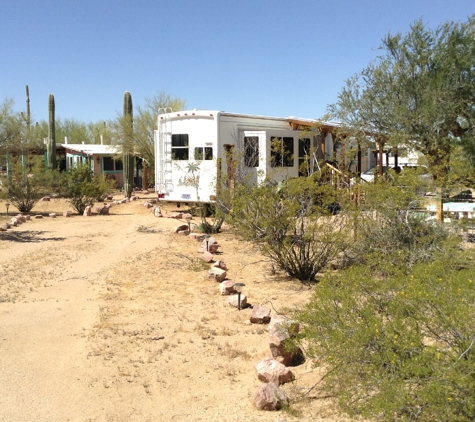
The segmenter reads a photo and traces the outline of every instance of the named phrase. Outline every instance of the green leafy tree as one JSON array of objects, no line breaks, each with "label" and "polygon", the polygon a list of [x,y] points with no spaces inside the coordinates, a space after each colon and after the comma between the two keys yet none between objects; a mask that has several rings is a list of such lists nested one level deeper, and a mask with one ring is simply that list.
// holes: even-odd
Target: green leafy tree
[{"label": "green leafy tree", "polygon": [[186,105],[186,101],[177,97],[174,97],[162,91],[153,97],[145,99],[145,105],[136,107],[134,123],[134,136],[136,148],[140,156],[149,168],[153,169],[155,164],[154,153],[154,132],[157,128],[158,114],[159,110],[165,108],[174,111],[184,110]]},{"label": "green leafy tree", "polygon": [[342,121],[345,128],[354,132],[363,131],[374,133],[378,141],[397,146],[405,145],[418,151],[425,155],[438,186],[442,189],[447,186],[451,155],[455,147],[461,145],[470,155],[475,149],[475,69],[473,65],[475,58],[475,19],[472,15],[465,23],[446,22],[435,29],[428,29],[421,20],[414,23],[407,34],[387,35],[382,41],[382,54],[377,61],[349,80],[339,95],[337,103],[329,107],[330,114]]},{"label": "green leafy tree", "polygon": [[5,154],[17,148],[22,136],[24,127],[20,114],[13,110],[14,102],[12,99],[6,98],[0,105],[0,153]]},{"label": "green leafy tree", "polygon": [[107,193],[111,190],[113,181],[106,180],[104,176],[96,176],[87,164],[80,164],[70,169],[66,172],[62,174],[61,181],[61,186],[62,192],[78,213],[82,214],[87,206],[92,206],[98,201],[102,200]]}]

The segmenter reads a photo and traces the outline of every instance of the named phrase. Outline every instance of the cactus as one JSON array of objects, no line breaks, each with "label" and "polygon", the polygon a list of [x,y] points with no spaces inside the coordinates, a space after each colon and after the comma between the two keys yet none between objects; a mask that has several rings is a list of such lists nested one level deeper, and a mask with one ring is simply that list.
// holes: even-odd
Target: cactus
[{"label": "cactus", "polygon": [[124,188],[125,196],[129,198],[131,197],[133,189],[134,175],[134,166],[135,158],[133,154],[134,150],[133,143],[133,111],[131,93],[127,91],[124,93],[123,114],[124,133],[123,146],[123,161],[124,183]]},{"label": "cactus", "polygon": [[27,135],[29,139],[31,120],[30,109],[30,105],[29,88],[27,84],[26,86],[26,115]]},{"label": "cactus", "polygon": [[47,165],[49,169],[56,169],[56,152],[55,129],[55,103],[53,94],[50,94],[48,103],[49,113],[49,131],[47,145]]}]

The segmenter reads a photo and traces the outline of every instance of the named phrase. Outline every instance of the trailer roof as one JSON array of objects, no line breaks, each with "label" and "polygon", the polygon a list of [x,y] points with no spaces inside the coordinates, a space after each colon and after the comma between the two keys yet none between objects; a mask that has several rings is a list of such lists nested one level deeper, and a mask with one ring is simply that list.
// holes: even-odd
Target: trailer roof
[{"label": "trailer roof", "polygon": [[[307,128],[318,125],[329,130],[340,125],[336,122],[323,122],[315,119],[301,118],[293,116],[285,117],[280,117],[239,113],[214,110],[202,110],[195,109],[193,110],[180,111],[165,114],[169,118],[198,116],[196,117],[213,117],[218,115],[233,117],[241,117],[249,119],[262,119],[286,122],[294,129],[300,129]],[[161,117],[163,119],[165,115],[160,115]]]},{"label": "trailer roof", "polygon": [[117,146],[112,145],[90,144],[60,144],[65,150],[69,150],[71,151],[88,155],[98,154],[101,155],[112,155],[121,153],[121,148]]}]

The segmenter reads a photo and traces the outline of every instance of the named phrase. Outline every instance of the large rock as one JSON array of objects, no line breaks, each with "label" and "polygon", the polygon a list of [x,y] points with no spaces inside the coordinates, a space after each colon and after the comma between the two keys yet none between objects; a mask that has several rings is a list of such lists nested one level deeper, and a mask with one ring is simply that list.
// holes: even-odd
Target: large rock
[{"label": "large rock", "polygon": [[209,270],[209,279],[211,279],[215,281],[220,282],[224,281],[226,277],[226,271],[223,270],[219,268],[213,267]]},{"label": "large rock", "polygon": [[206,235],[199,233],[190,233],[189,237],[191,240],[195,240],[199,242],[202,242],[204,239]]},{"label": "large rock", "polygon": [[300,347],[289,347],[290,339],[288,332],[280,332],[278,331],[269,337],[269,347],[273,358],[277,361],[286,366],[296,366],[302,364],[305,360],[303,352]]},{"label": "large rock", "polygon": [[293,381],[295,377],[291,370],[279,362],[272,358],[265,358],[255,363],[255,372],[258,379],[264,382],[271,382],[279,386],[288,382]]},{"label": "large rock", "polygon": [[43,215],[39,214],[37,215],[35,215],[35,219],[43,219]]},{"label": "large rock", "polygon": [[211,263],[213,261],[214,257],[211,253],[207,252],[205,252],[201,255],[201,259],[207,263]]},{"label": "large rock", "polygon": [[105,204],[104,203],[104,207],[101,210],[99,214],[102,215],[109,215],[110,213],[110,206]]},{"label": "large rock", "polygon": [[155,206],[153,209],[153,213],[155,217],[162,217],[161,207],[159,206]]},{"label": "large rock", "polygon": [[271,335],[278,331],[282,331],[287,332],[289,337],[291,337],[299,333],[300,329],[299,323],[297,321],[289,319],[289,318],[279,314],[274,314],[271,318],[268,329]]},{"label": "large rock", "polygon": [[279,410],[284,404],[288,405],[288,398],[284,391],[279,388],[273,383],[267,383],[260,386],[256,392],[254,397],[254,401],[255,407],[259,410],[269,410],[267,411]]},{"label": "large rock", "polygon": [[217,241],[214,237],[210,237],[206,238],[205,236],[205,238],[202,242],[198,251],[199,252],[203,252],[207,251],[214,254],[217,252],[219,246]]},{"label": "large rock", "polygon": [[[231,296],[228,300],[229,305],[234,307],[238,309],[239,305],[238,294]],[[245,295],[241,294],[240,297],[240,309],[246,308],[247,306],[247,298]]]},{"label": "large rock", "polygon": [[258,305],[253,306],[253,310],[250,318],[250,322],[252,323],[265,324],[269,323],[269,322],[271,318],[270,313],[271,315],[271,310],[268,308]]},{"label": "large rock", "polygon": [[63,217],[64,217],[68,218],[72,216],[72,211],[68,210],[63,212]]},{"label": "large rock", "polygon": [[55,213],[51,213],[50,212],[49,217],[54,218],[58,217],[57,216],[57,214]]},{"label": "large rock", "polygon": [[96,206],[96,212],[100,215],[109,215],[110,206],[106,204],[102,204],[104,205],[100,205]]},{"label": "large rock", "polygon": [[86,206],[86,207],[83,214],[85,216],[92,216],[92,207],[90,206]]},{"label": "large rock", "polygon": [[232,280],[226,279],[228,280],[225,280],[220,283],[218,288],[222,296],[223,295],[230,295],[235,293],[234,285],[234,281]]},{"label": "large rock", "polygon": [[182,224],[178,226],[173,229],[173,233],[178,233],[182,231],[188,231],[188,229],[189,229],[187,224]]},{"label": "large rock", "polygon": [[18,214],[16,217],[19,222],[24,223],[27,221],[26,216],[22,215],[23,214]]},{"label": "large rock", "polygon": [[220,261],[215,262],[213,265],[213,267],[219,268],[223,270],[227,271],[228,269],[224,261],[218,260]]}]

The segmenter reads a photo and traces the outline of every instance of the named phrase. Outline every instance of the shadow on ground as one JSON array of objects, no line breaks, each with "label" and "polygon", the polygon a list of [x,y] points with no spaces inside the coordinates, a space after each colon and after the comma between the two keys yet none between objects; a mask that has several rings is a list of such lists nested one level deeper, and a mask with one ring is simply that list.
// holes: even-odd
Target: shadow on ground
[{"label": "shadow on ground", "polygon": [[10,241],[26,243],[36,243],[50,241],[62,241],[66,239],[63,237],[38,237],[44,235],[49,232],[43,231],[26,231],[16,232],[11,231],[5,232],[0,233],[0,240],[6,241]]}]

